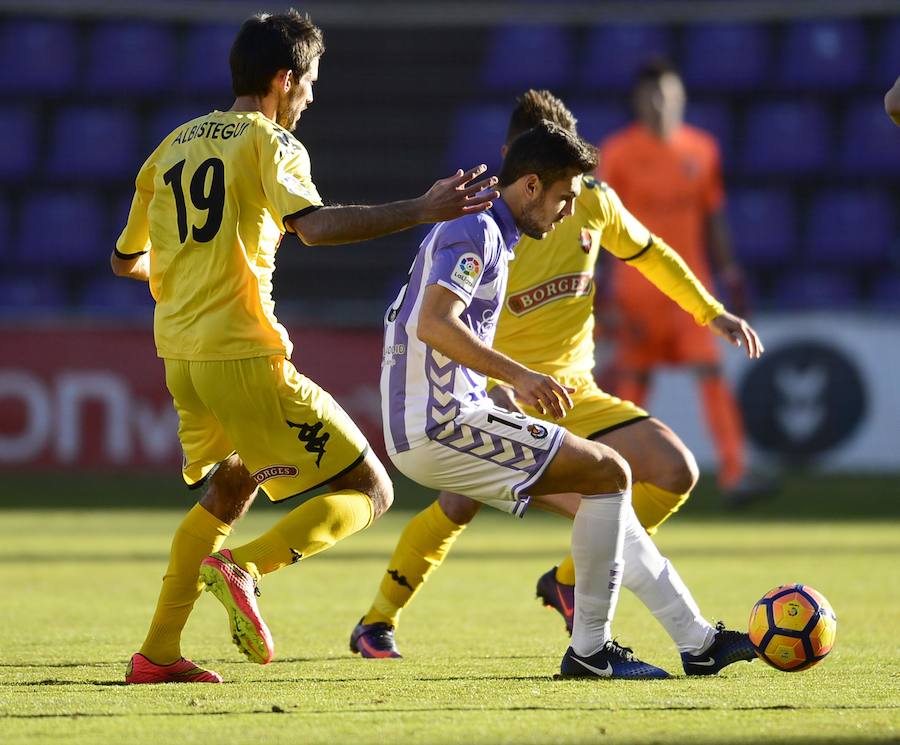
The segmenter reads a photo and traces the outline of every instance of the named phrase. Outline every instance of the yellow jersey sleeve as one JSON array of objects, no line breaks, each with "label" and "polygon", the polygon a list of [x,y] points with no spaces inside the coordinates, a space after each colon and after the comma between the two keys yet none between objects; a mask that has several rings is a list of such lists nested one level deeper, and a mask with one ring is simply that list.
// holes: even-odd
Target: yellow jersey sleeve
[{"label": "yellow jersey sleeve", "polygon": [[126,225],[116,243],[115,252],[118,257],[124,259],[131,258],[150,251],[150,243],[148,210],[153,194],[153,183],[156,166],[155,151],[144,164],[139,172],[135,182],[135,192],[130,209]]},{"label": "yellow jersey sleeve", "polygon": [[312,179],[310,158],[304,146],[286,130],[273,125],[269,127],[260,127],[260,163],[262,184],[272,215],[282,232],[286,232],[285,221],[308,213],[322,206],[323,202]]},{"label": "yellow jersey sleeve", "polygon": [[606,222],[601,239],[601,245],[613,255],[635,267],[662,292],[693,316],[698,325],[706,325],[724,311],[724,306],[711,295],[677,252],[658,237],[651,234],[624,206],[615,191],[607,187],[599,191],[598,213]]}]

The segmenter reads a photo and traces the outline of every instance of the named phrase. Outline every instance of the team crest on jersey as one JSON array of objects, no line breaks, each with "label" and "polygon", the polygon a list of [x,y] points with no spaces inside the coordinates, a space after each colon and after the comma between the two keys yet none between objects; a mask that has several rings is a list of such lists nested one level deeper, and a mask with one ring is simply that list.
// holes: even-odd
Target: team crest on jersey
[{"label": "team crest on jersey", "polygon": [[591,231],[587,228],[582,228],[580,232],[580,244],[582,249],[586,254],[590,252],[593,244]]},{"label": "team crest on jersey", "polygon": [[547,428],[539,424],[533,423],[528,425],[527,430],[535,439],[543,439],[547,436],[548,432]]},{"label": "team crest on jersey", "polygon": [[250,475],[257,485],[261,484],[273,478],[284,477],[296,477],[299,473],[299,469],[292,465],[271,465],[260,469]]},{"label": "team crest on jersey", "polygon": [[455,267],[451,278],[455,282],[468,291],[473,291],[477,284],[478,278],[482,271],[482,265],[480,257],[474,253],[466,253],[460,257]]}]

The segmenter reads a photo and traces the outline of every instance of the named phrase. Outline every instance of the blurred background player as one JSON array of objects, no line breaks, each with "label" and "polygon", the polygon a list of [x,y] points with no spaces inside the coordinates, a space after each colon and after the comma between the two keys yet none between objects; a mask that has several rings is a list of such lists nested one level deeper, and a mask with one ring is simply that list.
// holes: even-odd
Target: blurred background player
[{"label": "blurred background player", "polygon": [[[551,375],[572,389],[573,407],[559,423],[571,433],[612,447],[629,462],[633,477],[632,503],[639,522],[650,535],[685,502],[697,479],[697,467],[692,453],[669,427],[629,401],[621,400],[599,389],[594,379],[594,275],[601,247],[617,258],[634,265],[696,320],[731,340],[744,322],[731,315],[704,289],[677,254],[630,215],[612,189],[586,176],[572,214],[541,240],[524,234],[516,245],[516,259],[510,263],[508,285],[494,340],[494,348],[535,370]],[[454,541],[479,510],[480,502],[444,491],[438,500],[411,520],[402,533],[372,606],[351,635],[351,649],[367,657],[399,657],[394,634],[401,613],[431,571],[444,560]],[[546,119],[574,133],[577,120],[561,101],[547,91],[530,90],[520,96],[510,118],[503,154],[517,136]],[[538,594],[545,604],[560,612],[570,633],[573,619],[575,572],[571,555],[538,579]],[[548,420],[547,415],[516,400],[509,386],[497,383],[489,392],[496,405]]]},{"label": "blurred background player", "polygon": [[[705,287],[713,287],[712,263],[736,313],[743,315],[748,311],[743,275],[735,260],[724,210],[724,195],[718,146],[710,134],[684,123],[686,95],[680,75],[670,63],[660,60],[647,63],[639,70],[632,95],[636,121],[602,141],[598,174],[617,192],[634,216],[655,234],[665,236]],[[662,366],[688,367],[697,377],[707,425],[718,454],[720,488],[729,503],[737,503],[769,490],[772,485],[746,470],[744,426],[739,406],[724,377],[717,343],[708,330],[696,324],[635,269],[622,262],[611,262],[611,302],[609,331],[616,341],[609,388],[620,397],[643,406],[655,371]]]},{"label": "blurred background player", "polygon": [[[264,664],[272,659],[275,645],[254,600],[259,577],[324,550],[370,524],[389,507],[394,496],[390,479],[360,430],[331,396],[291,365],[292,343],[276,317],[271,293],[276,251],[285,233],[294,231],[306,245],[352,242],[487,209],[497,193],[486,189],[495,179],[466,186],[483,167],[439,181],[421,198],[373,206],[325,207],[312,180],[308,151],[290,133],[311,101],[324,45],[323,33],[305,16],[292,11],[285,14],[253,16],[242,25],[229,54],[235,103],[228,112],[215,111],[176,128],[153,152],[138,174],[130,214],[110,262],[116,275],[149,282],[156,303],[154,333],[158,355],[165,360],[166,382],[178,414],[184,479],[192,489],[207,484],[207,491],[176,531],[156,611],[144,643],[128,665],[126,683],[221,682],[219,674],[203,669],[181,656],[180,634],[200,591],[199,577],[227,609],[233,641],[250,660]],[[218,550],[261,486],[272,501],[281,501],[327,484],[329,490],[294,509],[256,540],[231,550]]]},{"label": "blurred background player", "polygon": [[899,127],[900,125],[900,78],[898,78],[891,89],[885,94],[885,111]]}]

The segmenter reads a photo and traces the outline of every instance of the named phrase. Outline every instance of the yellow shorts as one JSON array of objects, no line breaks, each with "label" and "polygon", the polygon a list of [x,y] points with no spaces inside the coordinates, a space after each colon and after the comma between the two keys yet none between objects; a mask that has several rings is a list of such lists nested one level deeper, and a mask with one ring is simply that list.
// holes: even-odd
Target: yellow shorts
[{"label": "yellow shorts", "polygon": [[179,438],[184,452],[183,477],[191,489],[200,486],[222,460],[236,451],[254,479],[272,501],[279,501],[328,483],[359,463],[364,458],[369,446],[362,432],[329,394],[299,372],[284,357],[261,357],[249,359],[205,362],[165,359],[166,381],[179,417]]},{"label": "yellow shorts", "polygon": [[620,399],[600,389],[592,376],[574,376],[572,377],[556,377],[560,384],[577,389],[571,396],[574,405],[562,420],[555,420],[531,407],[522,405],[522,409],[527,415],[556,423],[576,435],[588,439],[595,438],[633,422],[648,418],[648,413],[630,401]]}]

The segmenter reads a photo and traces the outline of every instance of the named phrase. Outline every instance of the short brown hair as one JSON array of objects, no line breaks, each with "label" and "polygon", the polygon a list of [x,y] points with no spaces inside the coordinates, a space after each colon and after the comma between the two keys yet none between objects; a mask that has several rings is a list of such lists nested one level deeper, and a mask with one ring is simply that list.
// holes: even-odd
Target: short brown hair
[{"label": "short brown hair", "polygon": [[565,177],[571,171],[582,173],[592,172],[596,167],[598,160],[597,149],[579,137],[576,133],[547,120],[541,120],[537,125],[518,136],[511,144],[502,165],[498,178],[499,186],[504,187],[513,183],[523,176],[530,174],[536,174],[544,185],[548,186]]},{"label": "short brown hair", "polygon": [[325,49],[323,31],[313,24],[308,15],[292,9],[282,14],[258,14],[246,20],[241,27],[232,46],[229,57],[232,79],[232,87],[235,96],[268,94],[272,79],[282,69],[290,70],[298,78],[307,73],[315,59],[323,54]]},{"label": "short brown hair", "polygon": [[506,139],[506,145],[511,144],[513,140],[524,132],[534,127],[544,119],[572,132],[576,132],[577,120],[571,112],[560,99],[547,90],[540,90],[530,89],[516,99],[516,105],[511,116]]}]

